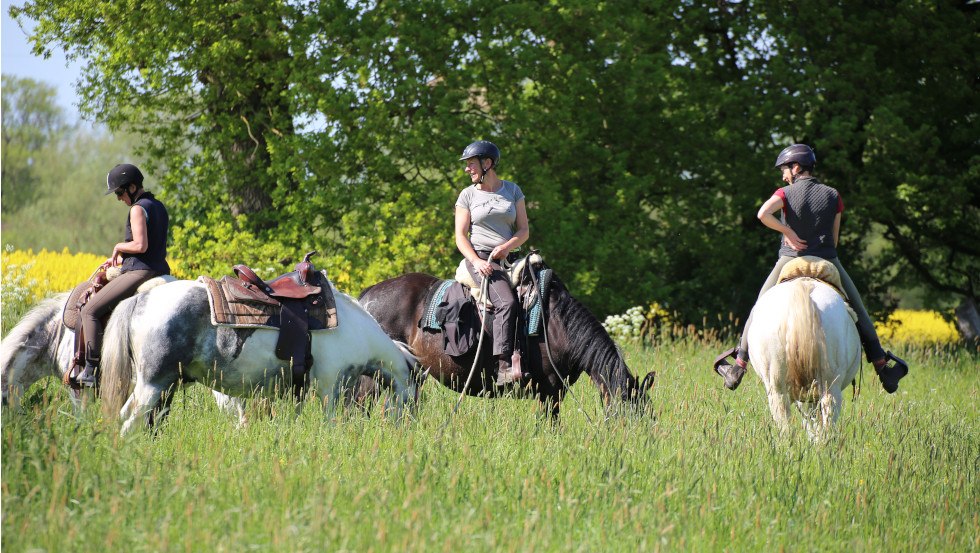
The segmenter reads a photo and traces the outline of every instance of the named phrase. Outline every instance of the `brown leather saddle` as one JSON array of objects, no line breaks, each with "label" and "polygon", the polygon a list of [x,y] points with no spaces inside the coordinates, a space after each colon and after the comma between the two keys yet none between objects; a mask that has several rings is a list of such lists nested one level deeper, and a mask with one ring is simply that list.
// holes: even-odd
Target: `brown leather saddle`
[{"label": "brown leather saddle", "polygon": [[244,328],[273,328],[279,331],[275,352],[278,359],[291,362],[294,392],[301,398],[309,379],[309,370],[313,364],[311,331],[335,328],[338,324],[336,305],[329,281],[323,273],[316,270],[309,259],[317,252],[308,252],[294,270],[267,282],[263,280],[248,266],[240,264],[233,267],[238,278],[227,276],[218,281],[204,275],[199,279],[207,285],[212,312],[212,322],[217,325]]}]

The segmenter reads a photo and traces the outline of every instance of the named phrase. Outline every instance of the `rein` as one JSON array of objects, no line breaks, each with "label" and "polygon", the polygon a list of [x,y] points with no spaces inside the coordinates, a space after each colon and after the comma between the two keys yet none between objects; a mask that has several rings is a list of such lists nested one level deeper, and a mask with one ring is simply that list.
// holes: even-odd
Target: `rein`
[{"label": "rein", "polygon": [[463,386],[458,399],[454,406],[446,423],[447,424],[456,413],[464,397],[471,380],[480,361],[480,353],[484,339],[487,315],[486,312],[488,300],[488,292],[489,278],[484,277],[481,284],[481,300],[477,306],[482,308],[480,336],[478,342],[473,364],[471,368],[468,376]]}]

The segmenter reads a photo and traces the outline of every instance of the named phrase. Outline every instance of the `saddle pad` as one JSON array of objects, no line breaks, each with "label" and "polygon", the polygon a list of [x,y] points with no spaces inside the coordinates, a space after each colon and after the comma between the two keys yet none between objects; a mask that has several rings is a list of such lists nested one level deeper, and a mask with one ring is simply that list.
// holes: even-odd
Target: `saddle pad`
[{"label": "saddle pad", "polygon": [[793,259],[782,268],[778,279],[779,283],[789,280],[805,277],[813,278],[822,281],[836,289],[844,299],[848,299],[843,290],[839,272],[832,262],[815,256],[804,256]]},{"label": "saddle pad", "polygon": [[[281,325],[282,304],[258,290],[252,290],[244,286],[244,282],[235,277],[225,276],[219,281],[207,276],[199,276],[198,281],[206,285],[211,315],[211,323],[216,326],[227,326],[241,328],[260,328],[279,329]],[[320,294],[311,297],[307,306],[307,313],[310,331],[335,329],[339,324],[335,300],[331,285],[324,285]]]},{"label": "saddle pad", "polygon": [[[88,280],[84,281],[75,287],[70,294],[63,311],[62,318],[63,323],[69,330],[76,331],[80,317],[80,312],[83,305],[79,305],[80,301],[86,293],[92,288],[96,274],[94,274]],[[137,293],[143,293],[157,286],[176,280],[172,275],[162,275],[162,276],[151,278],[138,287]],[[114,273],[108,273],[111,281]]]},{"label": "saddle pad", "polygon": [[548,295],[550,288],[553,272],[549,267],[538,271],[538,286],[536,292],[530,300],[530,305],[524,306],[527,312],[527,336],[537,336],[540,332],[542,311],[544,300]]}]

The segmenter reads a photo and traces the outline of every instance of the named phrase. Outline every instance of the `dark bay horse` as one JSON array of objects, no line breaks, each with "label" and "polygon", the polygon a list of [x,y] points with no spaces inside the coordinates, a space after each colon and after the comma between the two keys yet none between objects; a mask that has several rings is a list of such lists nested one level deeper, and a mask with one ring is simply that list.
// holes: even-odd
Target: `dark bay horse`
[{"label": "dark bay horse", "polygon": [[[544,405],[557,418],[563,396],[584,371],[599,389],[607,408],[613,398],[640,409],[648,403],[647,391],[653,384],[656,373],[650,372],[641,382],[630,372],[617,346],[593,314],[574,298],[557,276],[552,276],[542,316],[545,331],[538,336],[521,336],[522,368],[525,376],[520,385]],[[424,273],[410,273],[372,285],[361,293],[359,301],[392,339],[407,343],[428,375],[457,392],[462,392],[474,362],[476,346],[467,354],[456,357],[445,354],[442,345],[442,332],[421,329],[419,322],[442,279]],[[492,340],[486,335],[480,354],[480,361],[465,393],[476,396],[497,397],[508,389],[495,386],[496,363],[490,353]],[[519,300],[537,287],[537,269],[546,267],[538,255],[534,263],[525,262],[513,280]],[[523,313],[518,317],[517,328],[527,328]]]}]

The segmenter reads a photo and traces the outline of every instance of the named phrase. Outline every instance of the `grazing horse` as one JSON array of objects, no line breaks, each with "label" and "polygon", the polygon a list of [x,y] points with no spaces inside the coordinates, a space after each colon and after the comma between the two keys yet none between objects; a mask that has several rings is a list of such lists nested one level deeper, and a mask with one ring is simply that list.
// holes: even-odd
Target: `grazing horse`
[{"label": "grazing horse", "polygon": [[[74,332],[63,325],[62,315],[70,293],[64,293],[43,300],[29,311],[0,342],[0,387],[3,404],[16,408],[24,394],[33,384],[45,377],[55,377],[62,381],[65,372],[70,368],[74,351]],[[224,411],[238,416],[240,423],[244,422],[244,407],[241,401],[214,391],[215,400]],[[69,397],[76,411],[82,408],[84,390],[69,390]],[[151,288],[165,281],[161,279],[156,282],[148,281]]]},{"label": "grazing horse", "polygon": [[[557,276],[553,276],[544,306],[543,319],[544,332],[537,336],[521,336],[519,342],[524,341],[522,367],[526,377],[521,384],[545,406],[550,406],[552,417],[558,418],[562,397],[584,371],[598,387],[607,406],[613,397],[640,408],[648,403],[647,391],[653,384],[655,373],[651,371],[641,384],[629,370],[617,346],[591,312],[574,298]],[[393,339],[407,343],[428,375],[455,391],[477,396],[499,397],[505,389],[494,385],[497,365],[490,353],[489,339],[481,349],[475,378],[467,379],[474,365],[477,346],[464,355],[452,357],[444,351],[441,332],[422,329],[420,323],[430,301],[442,281],[437,277],[420,273],[409,273],[375,284],[362,292],[359,301]],[[538,286],[536,268],[547,268],[538,255],[529,263],[529,256],[519,263],[515,289],[519,298],[525,297]],[[517,327],[526,326],[525,316],[520,314]]]},{"label": "grazing horse", "polygon": [[[175,281],[123,301],[106,327],[101,366],[104,404],[109,412],[118,412],[123,421],[122,434],[126,434],[140,418],[150,427],[167,416],[174,389],[196,381],[224,394],[246,398],[259,391],[270,393],[291,390],[292,370],[288,363],[277,358],[275,353],[278,331],[267,328],[236,328],[212,325],[208,294],[205,284],[193,281]],[[311,349],[314,361],[310,369],[311,386],[329,411],[342,394],[351,392],[360,376],[376,376],[393,391],[396,416],[415,399],[416,385],[411,372],[416,360],[405,347],[392,341],[364,309],[352,298],[333,289],[339,323],[336,329],[312,332]],[[135,372],[135,387],[128,399],[125,394]]]},{"label": "grazing horse", "polygon": [[[26,391],[36,382],[50,375],[61,379],[70,365],[74,352],[74,333],[62,324],[62,312],[70,294],[64,293],[43,300],[29,311],[10,331],[0,344],[0,385],[4,405],[17,406]],[[71,399],[77,409],[80,405],[80,398],[73,394]]]},{"label": "grazing horse", "polygon": [[843,388],[854,381],[861,364],[861,345],[854,321],[853,314],[840,292],[824,281],[806,277],[799,277],[779,283],[760,297],[753,309],[752,323],[748,330],[748,342],[751,361],[756,372],[764,383],[772,416],[782,431],[789,429],[790,405],[794,401],[804,417],[804,424],[811,438],[821,437],[837,419],[841,409]]}]

